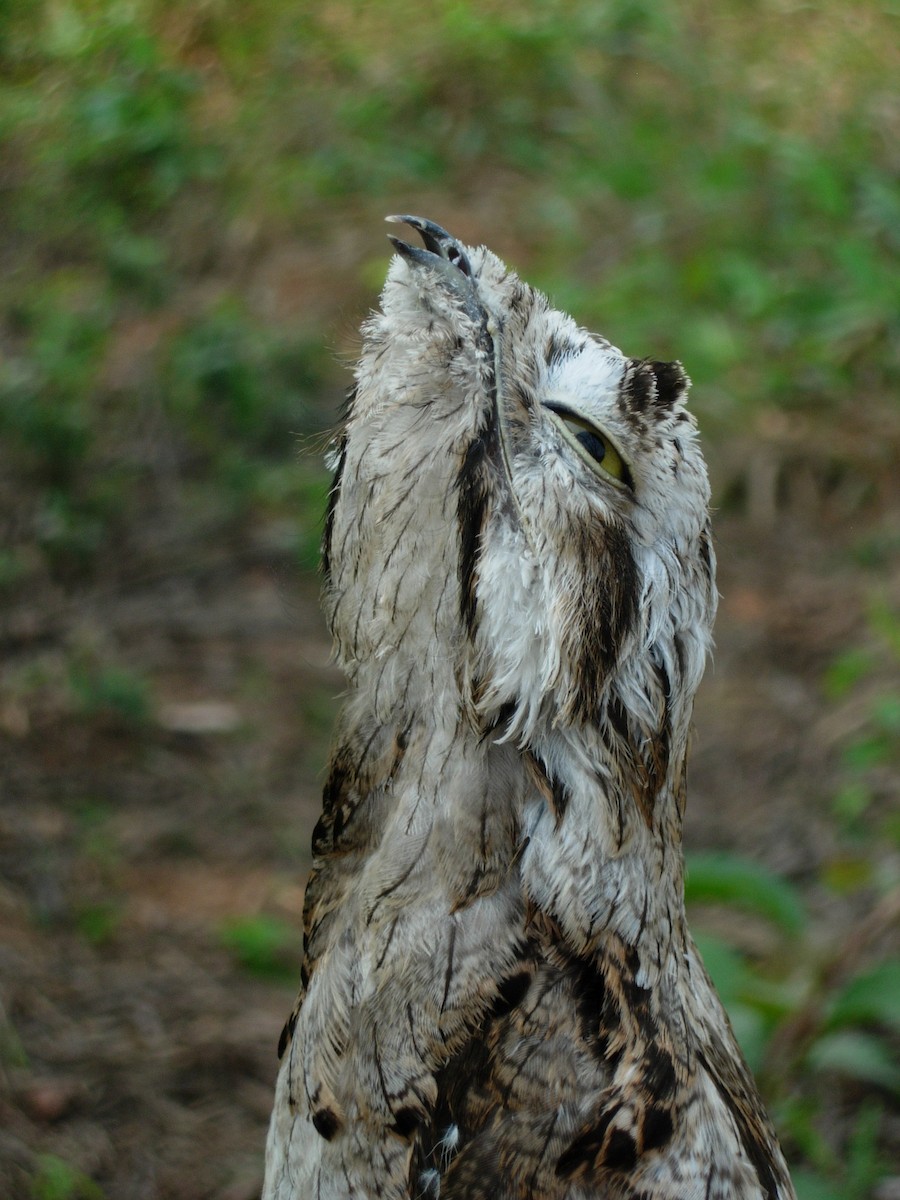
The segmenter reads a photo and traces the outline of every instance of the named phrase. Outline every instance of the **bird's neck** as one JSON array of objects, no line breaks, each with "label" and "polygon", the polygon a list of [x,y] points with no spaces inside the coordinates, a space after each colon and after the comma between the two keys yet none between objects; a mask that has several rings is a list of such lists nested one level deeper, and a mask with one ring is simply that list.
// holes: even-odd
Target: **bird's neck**
[{"label": "bird's neck", "polygon": [[530,899],[560,925],[568,940],[585,954],[604,953],[604,947],[616,944],[638,954],[644,984],[650,985],[680,969],[687,943],[683,891],[682,819],[684,803],[685,737],[672,743],[659,731],[639,729],[617,705],[596,726],[574,730],[550,730],[523,754],[523,769],[538,780],[525,814],[527,845],[522,857],[523,884]]}]

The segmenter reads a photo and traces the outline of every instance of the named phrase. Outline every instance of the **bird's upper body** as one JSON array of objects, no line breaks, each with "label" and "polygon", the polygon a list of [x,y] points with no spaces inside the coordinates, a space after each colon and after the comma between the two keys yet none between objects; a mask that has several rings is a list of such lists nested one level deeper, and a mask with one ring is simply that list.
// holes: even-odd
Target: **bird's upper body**
[{"label": "bird's upper body", "polygon": [[706,475],[680,365],[631,359],[561,314],[484,248],[468,249],[431,222],[407,217],[426,247],[397,246],[378,313],[367,322],[354,393],[335,451],[336,471],[324,542],[325,608],[349,687],[335,738],[307,893],[301,996],[287,1026],[267,1153],[265,1200],[788,1200],[794,1195],[776,1138],[684,920],[681,837],[687,743],[693,701],[709,648],[716,601]]}]

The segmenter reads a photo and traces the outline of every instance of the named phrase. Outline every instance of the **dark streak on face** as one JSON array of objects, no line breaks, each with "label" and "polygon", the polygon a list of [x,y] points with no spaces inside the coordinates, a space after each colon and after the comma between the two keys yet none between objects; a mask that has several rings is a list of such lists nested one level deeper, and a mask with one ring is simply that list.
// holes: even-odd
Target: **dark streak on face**
[{"label": "dark streak on face", "polygon": [[574,715],[587,723],[597,722],[605,683],[616,665],[619,653],[634,625],[637,610],[639,578],[627,535],[620,527],[611,527],[582,531],[578,551],[580,556],[579,573],[585,581],[600,580],[595,593],[581,596],[568,643],[572,648],[572,668],[577,690]]},{"label": "dark streak on face", "polygon": [[486,523],[491,487],[489,476],[489,443],[495,435],[489,430],[473,438],[467,449],[457,479],[457,515],[459,527],[460,557],[459,561],[460,603],[461,616],[470,638],[475,636],[477,600],[476,595],[478,562],[480,555],[482,534]]}]

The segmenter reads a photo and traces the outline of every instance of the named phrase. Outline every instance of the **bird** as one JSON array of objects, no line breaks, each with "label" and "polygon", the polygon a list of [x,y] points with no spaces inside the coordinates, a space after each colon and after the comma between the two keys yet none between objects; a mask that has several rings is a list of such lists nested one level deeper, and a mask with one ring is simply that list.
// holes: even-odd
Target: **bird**
[{"label": "bird", "polygon": [[415,245],[397,238],[378,310],[363,324],[361,357],[329,459],[334,473],[322,538],[323,605],[347,687],[336,725],[305,895],[300,997],[284,1029],[266,1152],[264,1200],[788,1200],[795,1195],[778,1139],[685,920],[682,835],[691,708],[710,650],[717,599],[708,478],[681,363],[629,357],[561,312],[484,246],[469,247],[429,219],[390,216],[419,235]]}]

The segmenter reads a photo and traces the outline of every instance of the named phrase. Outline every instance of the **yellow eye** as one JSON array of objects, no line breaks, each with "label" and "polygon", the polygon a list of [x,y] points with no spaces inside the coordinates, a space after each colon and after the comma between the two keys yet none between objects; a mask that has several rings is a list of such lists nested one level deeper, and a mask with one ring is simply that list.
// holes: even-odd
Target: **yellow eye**
[{"label": "yellow eye", "polygon": [[627,465],[608,436],[581,416],[557,403],[544,402],[544,407],[548,412],[550,419],[565,439],[594,472],[628,488],[634,487]]}]

